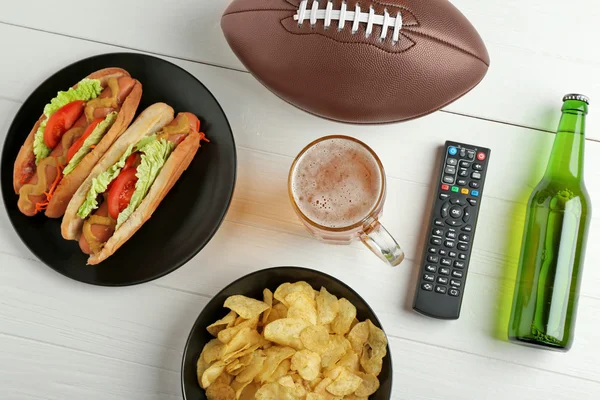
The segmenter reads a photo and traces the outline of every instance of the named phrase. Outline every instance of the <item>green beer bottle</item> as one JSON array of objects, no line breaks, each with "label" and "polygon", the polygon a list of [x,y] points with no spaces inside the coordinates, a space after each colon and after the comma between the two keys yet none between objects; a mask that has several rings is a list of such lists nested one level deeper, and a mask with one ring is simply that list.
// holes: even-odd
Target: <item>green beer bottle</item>
[{"label": "green beer bottle", "polygon": [[563,98],[562,115],[545,175],[533,192],[529,200],[512,308],[508,331],[508,339],[515,343],[556,350],[567,351],[573,343],[578,298],[584,261],[585,249],[591,213],[589,196],[583,180],[585,138],[584,133],[589,101],[586,96],[571,94]]}]

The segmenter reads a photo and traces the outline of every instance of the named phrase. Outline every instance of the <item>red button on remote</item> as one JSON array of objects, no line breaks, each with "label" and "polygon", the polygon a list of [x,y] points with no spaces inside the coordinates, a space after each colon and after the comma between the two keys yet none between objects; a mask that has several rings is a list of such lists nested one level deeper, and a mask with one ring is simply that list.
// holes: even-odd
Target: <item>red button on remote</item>
[{"label": "red button on remote", "polygon": [[447,191],[449,190],[449,185],[445,184],[442,184],[441,187],[442,190]]},{"label": "red button on remote", "polygon": [[477,153],[477,156],[476,156],[479,161],[481,161],[485,160],[486,156],[485,153],[481,152]]}]

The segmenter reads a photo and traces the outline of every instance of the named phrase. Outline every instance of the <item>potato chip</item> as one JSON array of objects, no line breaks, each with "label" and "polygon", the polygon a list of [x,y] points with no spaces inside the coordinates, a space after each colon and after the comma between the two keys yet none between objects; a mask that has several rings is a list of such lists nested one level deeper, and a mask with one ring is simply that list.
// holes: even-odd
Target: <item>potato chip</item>
[{"label": "potato chip", "polygon": [[267,358],[264,351],[260,350],[249,354],[247,356],[252,358],[249,362],[237,375],[235,380],[239,382],[247,382],[251,381],[260,373],[263,368],[264,362]]},{"label": "potato chip", "polygon": [[358,389],[363,381],[360,377],[350,372],[342,367],[340,372],[336,379],[329,385],[325,388],[328,392],[336,396],[344,396],[352,394]]},{"label": "potato chip", "polygon": [[347,338],[351,345],[354,352],[360,356],[364,345],[367,341],[369,336],[369,324],[365,321],[359,323],[354,326],[348,334]]},{"label": "potato chip", "polygon": [[317,314],[315,301],[303,292],[294,292],[286,296],[286,300],[290,306],[287,312],[287,318],[303,319],[313,325],[316,325],[317,321]]},{"label": "potato chip", "polygon": [[225,317],[217,321],[210,325],[206,328],[209,333],[215,337],[217,336],[220,331],[233,325],[237,316],[237,315],[234,311],[230,311]]},{"label": "potato chip", "polygon": [[323,368],[327,368],[337,363],[344,355],[350,347],[348,340],[342,336],[338,335],[330,335],[329,342],[325,351],[321,353],[321,364]]},{"label": "potato chip", "polygon": [[274,372],[281,362],[287,359],[292,357],[295,352],[294,348],[288,347],[273,346],[265,351],[266,358],[264,361],[263,366],[260,373],[256,376],[255,380],[259,382],[263,382],[267,380]]},{"label": "potato chip", "polygon": [[323,394],[313,393],[307,393],[306,398],[306,400],[327,400],[325,396]]},{"label": "potato chip", "polygon": [[256,393],[255,396],[256,400],[297,400],[298,398],[292,393],[292,389],[282,386],[276,382],[272,382],[262,386]]},{"label": "potato chip", "polygon": [[[238,399],[239,400],[254,400],[255,398],[255,394],[258,390],[260,386],[259,385],[259,384],[254,382],[250,382],[241,390],[241,394]],[[237,390],[236,392],[236,397],[237,395]]]},{"label": "potato chip", "polygon": [[274,294],[275,299],[276,299],[282,303],[287,307],[289,306],[285,299],[290,293],[297,292],[305,292],[313,300],[315,295],[313,287],[304,281],[300,281],[295,283],[285,283],[279,286],[276,290]]},{"label": "potato chip", "polygon": [[299,336],[303,329],[309,325],[309,322],[301,319],[283,318],[270,323],[265,327],[263,332],[265,339],[284,346],[290,346],[298,350],[302,349],[303,346]]},{"label": "potato chip", "polygon": [[251,319],[259,316],[263,312],[269,308],[269,305],[261,301],[254,299],[241,295],[236,295],[228,297],[225,301],[224,307],[236,312],[239,316],[245,319]]},{"label": "potato chip", "polygon": [[300,339],[304,347],[312,351],[319,353],[323,353],[327,348],[329,341],[329,335],[326,328],[320,325],[306,327],[300,334]]},{"label": "potato chip", "polygon": [[346,352],[346,353],[336,364],[337,366],[341,366],[347,369],[352,372],[355,371],[359,371],[360,367],[359,356],[351,349]]},{"label": "potato chip", "polygon": [[331,327],[336,334],[340,335],[344,335],[350,330],[350,326],[352,322],[356,316],[356,309],[346,298],[342,298],[338,300],[339,307],[339,311],[336,317],[331,324]]},{"label": "potato chip", "polygon": [[264,303],[268,305],[270,307],[268,309],[264,311],[262,315],[261,322],[263,326],[266,325],[270,314],[272,310],[273,302],[273,293],[267,288],[263,290],[263,299]]},{"label": "potato chip", "polygon": [[373,394],[379,389],[380,383],[377,377],[371,374],[367,374],[359,372],[358,373],[354,373],[362,379],[362,383],[355,392],[354,394],[359,397],[367,397]]},{"label": "potato chip", "polygon": [[295,384],[291,376],[287,375],[286,375],[282,377],[276,382],[278,383],[282,386],[287,387],[293,389],[295,388]]},{"label": "potato chip", "polygon": [[378,376],[382,368],[382,361],[387,352],[387,339],[384,332],[379,328],[372,324],[371,320],[366,320],[369,328],[369,335],[367,341],[364,346],[360,362],[365,372],[373,375]]},{"label": "potato chip", "polygon": [[244,366],[243,365],[239,360],[240,359],[233,359],[233,361],[231,361],[226,365],[225,369],[226,373],[230,374],[235,376],[236,375],[240,372]]},{"label": "potato chip", "polygon": [[223,372],[225,367],[225,363],[221,361],[217,361],[211,365],[206,369],[202,375],[201,380],[201,386],[205,389],[211,385],[219,376]]},{"label": "potato chip", "polygon": [[323,378],[319,383],[314,389],[314,393],[326,394],[326,387],[330,385],[333,381],[331,378]]},{"label": "potato chip", "polygon": [[204,347],[201,355],[206,363],[210,364],[214,361],[218,359],[221,351],[224,346],[218,339],[212,339]]},{"label": "potato chip", "polygon": [[245,388],[251,383],[250,381],[246,382],[241,382],[234,380],[230,385],[233,390],[235,393],[235,398],[238,399],[240,398]]},{"label": "potato chip", "polygon": [[319,324],[325,325],[333,322],[337,315],[339,310],[339,306],[337,297],[331,294],[322,286],[320,291],[316,298]]},{"label": "potato chip", "polygon": [[356,394],[352,394],[343,397],[343,400],[368,400],[368,397],[358,396],[354,395]]},{"label": "potato chip", "polygon": [[223,384],[230,385],[230,384],[233,379],[233,377],[225,371],[221,373],[215,380],[212,385],[217,384]]},{"label": "potato chip", "polygon": [[282,377],[288,374],[289,370],[290,370],[291,362],[289,359],[285,359],[279,364],[271,376],[266,379],[267,382],[273,382],[278,380]]},{"label": "potato chip", "polygon": [[231,341],[222,347],[219,358],[224,361],[228,361],[242,356],[248,353],[247,349],[253,348],[253,350],[259,347],[263,340],[262,336],[255,330],[248,327],[244,327],[233,337]]},{"label": "potato chip", "polygon": [[292,356],[291,361],[291,369],[294,371],[298,371],[298,374],[304,379],[309,381],[314,379],[318,377],[320,370],[321,358],[318,353],[308,350],[302,350],[297,352]]},{"label": "potato chip", "polygon": [[202,376],[206,370],[207,370],[211,363],[207,363],[204,359],[202,355],[200,355],[197,362],[197,378],[198,382],[202,387]]},{"label": "potato chip", "polygon": [[235,392],[229,385],[221,383],[213,384],[209,386],[206,390],[206,396],[208,400],[236,400]]},{"label": "potato chip", "polygon": [[252,329],[256,329],[258,322],[258,317],[247,320],[238,318],[238,321],[242,321],[234,326],[229,327],[220,331],[217,336],[219,340],[223,343],[229,343],[234,336],[242,329],[247,327]]}]

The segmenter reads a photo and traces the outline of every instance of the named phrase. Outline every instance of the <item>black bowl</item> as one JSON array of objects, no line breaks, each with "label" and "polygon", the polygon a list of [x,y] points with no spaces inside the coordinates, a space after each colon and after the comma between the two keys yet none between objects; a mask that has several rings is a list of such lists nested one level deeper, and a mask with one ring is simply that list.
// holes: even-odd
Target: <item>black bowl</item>
[{"label": "black bowl", "polygon": [[[182,365],[182,388],[184,400],[206,400],[205,391],[198,385],[196,371],[196,363],[204,345],[213,338],[205,328],[212,323],[225,316],[229,311],[222,306],[228,296],[239,294],[258,299],[262,299],[262,292],[265,287],[273,291],[281,284],[286,282],[305,281],[318,291],[322,285],[331,293],[338,297],[344,297],[356,307],[358,320],[370,319],[372,323],[382,329],[381,325],[375,314],[363,298],[347,285],[336,278],[319,271],[298,267],[276,267],[258,271],[240,278],[223,289],[207,304],[197,319],[191,331],[184,349]],[[387,354],[383,361],[382,371],[378,377],[381,385],[377,392],[368,398],[376,400],[387,400],[391,398],[392,376],[392,363],[390,350],[388,345]]]},{"label": "black bowl", "polygon": [[[128,53],[113,53],[100,55],[79,61],[60,70],[40,85],[22,105],[7,133],[1,159],[1,189],[8,216],[16,232],[29,249],[43,262],[58,272],[75,280],[96,285],[121,286],[146,282],[172,272],[197,254],[211,239],[220,225],[228,209],[233,193],[236,175],[236,151],[233,136],[227,119],[218,102],[205,86],[187,71],[165,60],[147,55]],[[194,113],[200,118],[203,130],[211,142],[203,145],[190,165],[159,206],[149,221],[117,252],[97,266],[86,266],[87,256],[81,252],[77,242],[64,240],[59,232],[62,219],[49,219],[42,215],[27,217],[20,213],[12,184],[13,165],[19,150],[29,132],[41,114],[44,106],[60,90],[65,90],[90,73],[105,67],[122,67],[143,84],[143,93],[137,114],[155,102],[164,102],[172,106],[176,112],[187,111]]]}]

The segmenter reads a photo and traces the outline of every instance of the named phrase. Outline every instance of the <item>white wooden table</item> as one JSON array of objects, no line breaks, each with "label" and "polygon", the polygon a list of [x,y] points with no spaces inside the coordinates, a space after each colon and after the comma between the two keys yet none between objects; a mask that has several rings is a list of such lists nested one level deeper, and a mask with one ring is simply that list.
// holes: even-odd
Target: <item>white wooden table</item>
[{"label": "white wooden table", "polygon": [[[517,346],[504,342],[528,194],[541,176],[551,148],[563,94],[577,91],[591,96],[586,159],[586,181],[595,208],[600,210],[600,143],[591,139],[600,139],[600,52],[594,40],[600,35],[600,5],[594,0],[571,2],[553,0],[453,1],[477,27],[488,46],[493,65],[484,81],[467,96],[442,111],[409,123],[370,127],[343,125],[313,117],[279,100],[247,73],[227,46],[219,27],[220,17],[229,0],[105,0],[101,2],[22,0],[3,2],[0,12],[0,141],[25,98],[44,79],[67,64],[95,54],[119,51],[141,51],[161,56],[185,68],[206,84],[222,105],[234,130],[239,155],[238,178],[233,204],[219,232],[202,252],[174,273],[150,283],[126,288],[95,287],[68,280],[37,261],[16,236],[2,206],[0,214],[0,400],[40,399],[181,399],[180,364],[184,344],[194,319],[213,295],[233,280],[255,270],[278,265],[300,265],[322,270],[347,282],[371,304],[385,327],[395,361],[393,399],[512,399],[600,399],[600,247],[600,216],[592,219],[574,349],[561,355]],[[361,244],[335,248],[315,241],[305,231],[291,210],[286,191],[286,176],[293,157],[308,141],[334,132],[352,135],[368,143],[382,158],[390,183],[383,222],[405,249],[408,259],[397,269],[386,267]],[[447,139],[482,145],[493,149],[461,318],[453,323],[431,320],[410,311],[432,193],[436,149]]]}]

